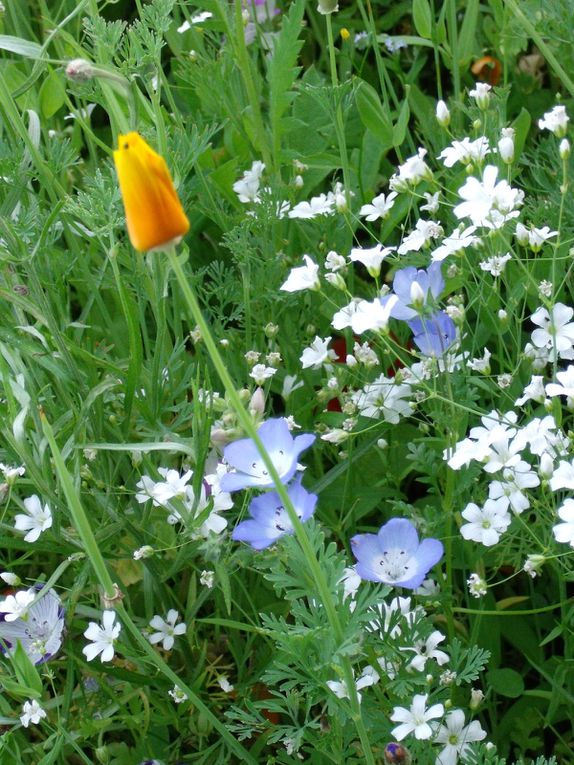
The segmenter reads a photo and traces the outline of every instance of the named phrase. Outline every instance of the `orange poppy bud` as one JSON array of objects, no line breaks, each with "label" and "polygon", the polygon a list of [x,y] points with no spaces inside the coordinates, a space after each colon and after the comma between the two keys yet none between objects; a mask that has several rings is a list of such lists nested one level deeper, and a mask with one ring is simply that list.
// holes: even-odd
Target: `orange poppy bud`
[{"label": "orange poppy bud", "polygon": [[486,55],[474,62],[471,67],[471,72],[481,80],[495,86],[500,82],[502,70],[501,62],[496,58],[492,56]]},{"label": "orange poppy bud", "polygon": [[170,172],[163,158],[153,150],[137,132],[131,132],[126,135],[119,135],[118,148],[114,153],[114,159],[124,206],[129,237],[134,248],[139,252],[156,249],[180,239],[189,229],[190,224],[175,190]]}]

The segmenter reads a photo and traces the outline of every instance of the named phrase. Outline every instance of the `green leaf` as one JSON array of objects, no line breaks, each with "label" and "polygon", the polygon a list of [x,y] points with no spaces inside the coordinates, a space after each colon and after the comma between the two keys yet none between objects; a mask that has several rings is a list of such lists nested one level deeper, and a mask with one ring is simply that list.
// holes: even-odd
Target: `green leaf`
[{"label": "green leaf", "polygon": [[29,58],[37,59],[41,57],[42,53],[42,46],[34,42],[13,36],[7,35],[0,35],[0,49],[9,51],[23,56]]},{"label": "green leaf", "polygon": [[432,35],[432,18],[430,5],[428,0],[413,0],[413,4],[412,13],[414,25],[417,32],[423,38],[430,40]]},{"label": "green leaf", "polygon": [[40,89],[39,96],[40,111],[45,119],[49,119],[65,104],[66,90],[63,82],[60,76],[54,70],[48,74]]},{"label": "green leaf", "polygon": [[219,562],[215,562],[216,579],[223,593],[226,609],[228,614],[231,614],[232,610],[231,601],[231,590],[226,565]]},{"label": "green leaf", "polygon": [[486,673],[488,684],[497,694],[510,698],[518,698],[524,691],[524,682],[522,676],[517,672],[509,668],[503,668],[501,669],[494,669]]},{"label": "green leaf", "polygon": [[476,30],[479,8],[479,0],[468,0],[465,14],[460,33],[458,44],[458,50],[464,53],[458,64],[462,66],[468,65],[475,49],[475,44]]},{"label": "green leaf", "polygon": [[390,147],[393,143],[393,127],[390,117],[385,111],[378,95],[374,88],[369,84],[357,77],[358,83],[355,93],[355,97],[358,111],[361,120],[364,126],[368,129],[383,143],[384,147]]},{"label": "green leaf", "polygon": [[12,661],[19,685],[23,686],[32,691],[32,698],[40,697],[42,693],[42,682],[39,674],[34,664],[33,664],[19,641],[18,642],[16,648],[12,654]]},{"label": "green leaf", "polygon": [[400,146],[405,140],[407,130],[410,117],[410,110],[408,98],[410,88],[407,84],[405,96],[398,118],[397,122],[393,130],[393,146],[396,147]]},{"label": "green leaf", "polygon": [[531,116],[528,110],[523,107],[511,126],[515,129],[515,136],[514,140],[515,148],[515,156],[520,156],[523,150],[528,133],[529,132],[532,120]]}]

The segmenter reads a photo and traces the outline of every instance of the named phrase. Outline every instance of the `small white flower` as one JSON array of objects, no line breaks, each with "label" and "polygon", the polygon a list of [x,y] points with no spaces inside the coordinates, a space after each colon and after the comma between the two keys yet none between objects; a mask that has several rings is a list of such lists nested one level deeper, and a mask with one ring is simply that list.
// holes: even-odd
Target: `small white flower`
[{"label": "small white flower", "polygon": [[304,387],[304,382],[298,379],[296,375],[286,375],[283,382],[282,394],[281,394],[284,399],[287,400],[293,392],[300,388]]},{"label": "small white flower", "polygon": [[234,689],[234,685],[229,682],[226,675],[221,675],[216,679],[219,685],[223,692],[227,693],[231,693]]},{"label": "small white flower", "polygon": [[490,374],[490,363],[491,353],[486,347],[482,358],[476,358],[472,359],[467,362],[467,366],[473,371],[486,375]]},{"label": "small white flower", "polygon": [[213,588],[215,581],[215,572],[206,570],[203,570],[200,575],[200,584],[201,584],[209,589]]},{"label": "small white flower", "polygon": [[399,707],[395,707],[390,717],[391,721],[402,723],[391,730],[391,735],[399,742],[411,733],[414,733],[416,739],[421,740],[431,739],[434,731],[427,721],[441,717],[444,713],[444,706],[441,704],[436,704],[432,706],[427,710],[426,705],[428,694],[418,694],[414,696],[410,709]]},{"label": "small white flower", "polygon": [[500,534],[506,531],[511,522],[511,517],[507,511],[508,503],[500,499],[496,500],[488,499],[482,508],[470,502],[462,513],[462,517],[469,522],[460,527],[460,531],[464,539],[478,542],[488,547],[497,544],[500,538]]},{"label": "small white flower", "polygon": [[312,198],[309,202],[305,201],[299,203],[292,208],[288,214],[289,218],[294,219],[312,219],[321,215],[332,215],[335,211],[335,199],[332,193],[328,196],[324,194]]},{"label": "small white flower", "polygon": [[445,639],[445,635],[436,629],[426,640],[416,640],[413,647],[403,647],[398,649],[402,651],[411,651],[415,654],[408,665],[408,669],[419,671],[424,671],[428,659],[435,659],[438,665],[443,665],[449,661],[449,656],[443,651],[437,649],[438,644]]},{"label": "small white flower", "polygon": [[382,261],[392,253],[397,248],[391,247],[386,247],[379,244],[372,248],[353,248],[349,257],[351,261],[362,263],[367,269],[370,275],[374,278],[378,277],[381,267]]},{"label": "small white flower", "polygon": [[259,193],[261,177],[265,168],[264,162],[259,161],[255,161],[252,165],[251,169],[245,172],[240,180],[233,184],[233,188],[242,203],[256,203],[260,201]]},{"label": "small white flower", "polygon": [[458,219],[470,218],[474,226],[481,226],[491,229],[498,229],[508,220],[518,216],[520,212],[514,208],[522,205],[524,198],[524,191],[511,188],[506,180],[497,181],[499,169],[493,165],[488,165],[484,168],[482,182],[473,177],[468,177],[465,183],[457,192],[464,201],[455,207],[453,212]]},{"label": "small white flower", "polygon": [[524,389],[522,396],[515,401],[515,406],[523,406],[527,401],[532,400],[538,403],[542,403],[545,399],[545,392],[543,380],[544,380],[543,376],[537,375],[533,375],[530,382]]},{"label": "small white flower", "polygon": [[538,348],[545,348],[549,350],[555,350],[560,358],[567,359],[574,359],[574,322],[569,321],[574,315],[574,309],[561,303],[556,303],[551,309],[551,315],[545,307],[539,307],[531,317],[531,321],[539,327],[532,332],[532,344]]},{"label": "small white flower", "polygon": [[539,120],[538,125],[541,130],[546,129],[548,130],[561,139],[566,135],[569,118],[564,105],[556,105],[551,111],[544,114],[542,119]]},{"label": "small white flower", "polygon": [[487,583],[479,574],[475,573],[471,573],[467,581],[468,586],[470,595],[475,598],[480,598],[487,594]]},{"label": "small white flower", "polygon": [[20,721],[23,726],[27,728],[31,724],[39,724],[42,719],[46,718],[47,715],[44,709],[40,706],[36,699],[24,702],[22,709],[23,714],[20,717]]},{"label": "small white flower", "polygon": [[480,110],[485,110],[488,108],[490,97],[491,85],[483,82],[477,82],[474,89],[469,92],[469,97],[474,98]]},{"label": "small white flower", "polygon": [[188,697],[186,693],[176,685],[175,685],[173,689],[168,691],[168,694],[172,697],[176,704],[180,704],[188,699]]},{"label": "small white flower", "polygon": [[523,566],[523,571],[529,574],[530,577],[534,579],[541,571],[543,565],[546,561],[545,556],[538,554],[529,554]]},{"label": "small white flower", "polygon": [[154,549],[149,545],[145,545],[133,551],[133,560],[139,560],[144,559],[149,557],[154,554]]},{"label": "small white flower", "polygon": [[494,277],[500,276],[504,271],[506,263],[512,259],[511,253],[507,253],[502,256],[493,256],[479,263],[481,270],[488,272]]},{"label": "small white flower", "polygon": [[490,150],[488,139],[483,136],[471,142],[467,136],[462,141],[454,140],[451,145],[443,150],[439,156],[443,160],[443,164],[448,168],[453,167],[458,161],[465,165],[470,163],[481,164]]},{"label": "small white flower", "polygon": [[480,242],[480,238],[473,235],[476,230],[476,226],[470,226],[465,228],[463,223],[449,236],[442,240],[441,245],[432,252],[432,261],[442,261],[448,256],[452,254],[462,253],[464,249]]},{"label": "small white flower", "polygon": [[327,364],[337,358],[337,353],[332,349],[327,349],[332,336],[322,339],[317,335],[310,346],[304,349],[300,359],[301,364],[303,369],[310,368],[317,370],[321,368],[324,364]]},{"label": "small white flower", "polygon": [[30,543],[36,542],[41,533],[52,526],[52,516],[50,508],[46,503],[42,509],[41,501],[37,495],[33,495],[25,499],[23,503],[27,514],[16,514],[14,528],[19,531],[27,531],[24,540]]},{"label": "small white flower", "polygon": [[426,221],[420,218],[416,224],[415,229],[406,237],[403,240],[397,251],[400,256],[409,252],[418,251],[423,247],[429,244],[432,240],[443,236],[444,232],[441,226],[437,223],[433,221]]},{"label": "small white flower", "polygon": [[440,191],[433,194],[428,192],[424,192],[423,196],[427,199],[425,204],[420,206],[420,211],[428,211],[432,216],[438,211],[440,206],[439,201]]},{"label": "small white flower", "polygon": [[320,283],[318,275],[319,267],[306,253],[303,257],[305,265],[291,270],[287,279],[280,288],[282,291],[293,292],[309,289],[316,290],[320,288]]},{"label": "small white flower", "polygon": [[359,214],[361,217],[365,217],[367,221],[371,222],[380,219],[385,219],[394,205],[397,194],[396,192],[390,192],[386,197],[385,194],[381,194],[374,198],[370,204],[363,205],[360,209]]},{"label": "small white flower", "polygon": [[272,367],[268,367],[263,364],[256,364],[251,371],[249,375],[259,386],[264,384],[266,380],[271,379],[276,373],[278,370]]},{"label": "small white flower", "polygon": [[570,142],[565,138],[560,142],[559,149],[559,153],[561,160],[565,160],[569,157],[571,150]]},{"label": "small white flower", "polygon": [[419,148],[417,154],[408,158],[398,169],[398,174],[393,175],[388,184],[392,190],[398,192],[407,191],[411,186],[415,186],[424,179],[428,180],[432,179],[432,172],[424,160],[427,153],[427,149]]},{"label": "small white flower", "polygon": [[16,621],[18,619],[25,619],[29,607],[34,600],[37,593],[33,588],[26,591],[19,591],[14,595],[8,595],[4,600],[0,602],[0,613],[4,613],[4,618],[6,622]]},{"label": "small white flower", "polygon": [[[356,304],[354,312],[349,316],[349,325],[355,334],[361,334],[367,331],[383,331],[387,328],[392,309],[398,300],[397,295],[391,295],[383,306],[379,298],[369,302],[363,299]],[[335,322],[345,309],[334,315],[332,325],[337,329]]]},{"label": "small white flower", "polygon": [[163,649],[167,651],[172,649],[174,644],[175,636],[185,634],[187,627],[185,623],[176,624],[179,618],[178,612],[174,609],[170,609],[165,620],[160,615],[154,615],[149,624],[150,627],[157,631],[148,636],[149,642],[153,645],[162,642]]},{"label": "small white flower", "polygon": [[0,463],[0,470],[3,474],[6,481],[9,485],[13,485],[17,479],[25,474],[25,466],[11,466]]},{"label": "small white flower", "polygon": [[568,498],[558,510],[558,515],[563,522],[554,526],[552,530],[555,538],[557,542],[568,544],[574,548],[574,499]]},{"label": "small white flower", "polygon": [[354,599],[362,580],[353,567],[347,567],[338,583],[343,583],[344,587],[343,598],[345,600],[349,597]]},{"label": "small white flower", "polygon": [[486,733],[481,727],[480,723],[476,720],[464,727],[465,717],[463,710],[456,709],[449,712],[443,725],[441,725],[436,736],[435,741],[446,745],[437,758],[435,765],[456,765],[458,757],[464,758],[471,742],[481,741],[486,737]]},{"label": "small white flower", "polygon": [[325,268],[331,272],[335,273],[346,268],[347,262],[345,258],[334,251],[330,251],[327,255],[325,261]]},{"label": "small white flower", "polygon": [[82,649],[87,661],[92,661],[99,653],[101,662],[111,661],[114,656],[114,642],[118,637],[121,630],[121,623],[115,623],[116,613],[111,610],[104,610],[102,617],[102,626],[95,622],[90,622],[87,628],[83,634],[92,643],[87,645]]}]

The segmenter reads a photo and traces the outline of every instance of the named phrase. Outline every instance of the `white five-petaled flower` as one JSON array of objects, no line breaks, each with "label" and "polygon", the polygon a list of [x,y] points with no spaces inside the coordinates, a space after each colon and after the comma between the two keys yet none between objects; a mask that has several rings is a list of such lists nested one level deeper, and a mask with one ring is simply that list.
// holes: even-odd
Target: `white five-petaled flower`
[{"label": "white five-petaled flower", "polygon": [[443,725],[441,725],[436,736],[435,741],[446,745],[436,759],[436,765],[456,765],[459,756],[464,757],[470,743],[480,741],[486,737],[486,733],[481,727],[479,721],[473,721],[465,727],[465,719],[464,712],[458,708],[449,712]]},{"label": "white five-petaled flower", "polygon": [[46,503],[43,508],[40,499],[36,494],[23,500],[24,506],[27,514],[16,514],[14,528],[19,531],[26,531],[24,541],[32,543],[37,540],[42,532],[48,529],[52,526],[52,516],[50,508]]},{"label": "white five-petaled flower", "polygon": [[532,344],[538,348],[543,348],[555,350],[560,358],[567,359],[574,359],[574,322],[570,321],[574,314],[574,309],[561,303],[556,303],[551,309],[551,314],[543,307],[538,308],[531,317],[531,321],[539,327],[532,332]]},{"label": "white five-petaled flower", "polygon": [[403,240],[397,251],[399,256],[414,251],[419,251],[422,247],[427,245],[434,239],[441,237],[444,232],[440,224],[433,221],[426,221],[420,218],[416,224],[415,228]]},{"label": "white five-petaled flower", "polygon": [[547,129],[553,133],[558,137],[563,138],[566,134],[569,118],[564,105],[557,105],[549,112],[545,113],[538,123],[540,129]]},{"label": "white five-petaled flower", "polygon": [[480,242],[479,237],[475,236],[476,226],[470,226],[465,228],[463,223],[442,241],[441,245],[432,252],[432,261],[434,262],[443,260],[448,256],[452,254],[461,253],[464,249]]},{"label": "white five-petaled flower", "polygon": [[335,199],[333,194],[326,195],[323,193],[318,196],[311,198],[310,202],[304,201],[297,204],[287,213],[290,219],[312,219],[321,215],[332,215],[335,211]]},{"label": "white five-petaled flower", "polygon": [[505,268],[506,263],[512,259],[512,256],[509,252],[504,255],[496,255],[491,257],[486,260],[479,263],[481,270],[488,272],[494,277],[497,277],[501,275]]},{"label": "white five-petaled flower", "polygon": [[116,615],[115,611],[111,610],[104,610],[102,617],[102,626],[95,622],[90,622],[87,628],[83,634],[91,643],[87,645],[82,649],[87,661],[92,661],[99,653],[101,662],[111,661],[114,656],[114,642],[118,637],[121,630],[121,623],[115,623]]},{"label": "white five-petaled flower", "polygon": [[256,364],[251,371],[249,375],[258,385],[263,385],[265,381],[271,378],[276,374],[277,371],[278,370],[272,367],[268,367],[263,364]]},{"label": "white five-petaled flower", "polygon": [[40,705],[36,699],[24,702],[22,709],[23,714],[20,717],[20,721],[23,726],[27,728],[31,724],[39,724],[41,720],[47,716],[46,712]]},{"label": "white five-petaled flower", "polygon": [[556,524],[553,528],[553,533],[556,540],[561,543],[566,543],[573,547],[574,547],[574,499],[568,498],[558,510],[558,514],[563,523]]},{"label": "white five-petaled flower", "polygon": [[34,600],[37,594],[34,589],[17,591],[15,595],[8,595],[0,604],[0,613],[4,613],[4,618],[6,622],[16,621],[18,619],[25,619],[29,606]]},{"label": "white five-petaled flower", "polygon": [[476,103],[481,110],[485,110],[488,108],[490,97],[491,85],[483,82],[477,82],[474,89],[469,91],[469,96],[475,99]]},{"label": "white five-petaled flower", "polygon": [[508,220],[518,216],[520,212],[516,208],[522,205],[525,193],[521,190],[512,188],[505,179],[497,182],[499,168],[493,165],[488,165],[484,168],[482,182],[473,177],[467,178],[465,184],[458,190],[458,194],[464,201],[454,208],[454,214],[458,219],[469,218],[475,226],[481,226],[491,229],[498,229]]},{"label": "white five-petaled flower", "polygon": [[390,188],[394,191],[400,192],[405,191],[411,186],[416,186],[422,179],[432,179],[432,172],[424,160],[427,153],[427,149],[419,148],[416,155],[409,157],[398,169],[398,174],[393,175],[389,182]]},{"label": "white five-petaled flower", "polygon": [[337,359],[337,353],[332,349],[327,349],[332,336],[322,339],[317,335],[310,346],[304,349],[300,359],[301,364],[303,369],[310,368],[316,370],[320,369],[323,365]]},{"label": "white five-petaled flower", "polygon": [[175,685],[173,689],[167,692],[172,697],[176,704],[180,704],[188,699],[188,696],[179,686]]},{"label": "white five-petaled flower", "polygon": [[433,731],[428,721],[434,719],[441,717],[444,713],[444,706],[441,704],[436,704],[427,709],[426,704],[428,698],[428,694],[418,694],[414,696],[410,709],[399,707],[395,707],[390,717],[391,721],[402,723],[391,730],[391,735],[399,742],[411,733],[414,733],[416,739],[423,740],[431,738]]},{"label": "white five-petaled flower", "polygon": [[422,672],[425,668],[426,664],[429,659],[435,659],[438,665],[443,665],[449,661],[449,656],[443,651],[437,649],[438,644],[445,639],[445,635],[436,629],[428,638],[415,641],[414,646],[401,648],[398,650],[413,652],[414,656],[408,665],[408,669],[418,670]]},{"label": "white five-petaled flower", "polygon": [[316,290],[320,288],[320,283],[318,273],[319,267],[312,259],[309,255],[305,254],[303,258],[305,265],[291,269],[290,273],[287,279],[280,287],[281,291],[294,292],[309,289]]},{"label": "white five-petaled flower", "polygon": [[174,644],[175,636],[184,634],[188,628],[185,623],[176,624],[179,618],[178,612],[174,609],[170,609],[165,620],[160,615],[154,615],[149,624],[156,632],[152,633],[148,638],[149,642],[155,645],[161,641],[164,650],[171,650]]},{"label": "white five-petaled flower", "polygon": [[478,542],[488,547],[497,544],[500,538],[500,534],[506,531],[511,521],[511,517],[508,512],[508,502],[504,497],[496,500],[488,499],[482,508],[473,503],[469,503],[463,511],[461,516],[469,522],[460,527],[460,531],[464,539]]},{"label": "white five-petaled flower", "polygon": [[466,165],[472,162],[478,164],[480,164],[490,152],[489,143],[487,138],[483,136],[472,142],[467,136],[461,141],[454,140],[451,145],[443,150],[439,156],[443,160],[443,164],[448,168],[453,167],[455,163],[460,162]]},{"label": "white five-petaled flower", "polygon": [[360,262],[366,267],[370,275],[374,278],[378,277],[381,267],[382,261],[397,248],[391,247],[386,247],[378,244],[371,248],[352,248],[349,259],[354,262]]},{"label": "white five-petaled flower", "polygon": [[385,219],[394,205],[394,201],[397,196],[397,192],[391,192],[387,195],[381,194],[375,197],[370,204],[366,204],[361,207],[359,213],[360,217],[365,217],[367,221],[371,222],[380,218]]},{"label": "white five-petaled flower", "polygon": [[265,168],[265,164],[260,161],[254,161],[250,170],[245,171],[241,179],[233,184],[233,189],[242,203],[260,202],[259,192],[261,177]]}]

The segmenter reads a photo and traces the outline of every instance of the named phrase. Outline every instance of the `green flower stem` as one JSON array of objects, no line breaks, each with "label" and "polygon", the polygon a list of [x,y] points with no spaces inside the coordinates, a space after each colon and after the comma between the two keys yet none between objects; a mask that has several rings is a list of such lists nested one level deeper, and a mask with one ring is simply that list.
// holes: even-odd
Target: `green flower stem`
[{"label": "green flower stem", "polygon": [[230,733],[224,725],[201,700],[193,690],[179,678],[144,637],[127,612],[117,595],[117,586],[113,582],[78,494],[71,475],[66,466],[64,459],[55,439],[53,431],[44,414],[40,413],[44,435],[48,441],[54,462],[54,467],[69,508],[73,522],[105,596],[114,600],[114,608],[118,614],[122,623],[144,655],[159,672],[183,691],[197,711],[205,716],[222,737],[231,750],[244,762],[253,765],[258,765],[252,756]]},{"label": "green flower stem", "polygon": [[450,50],[452,59],[451,72],[452,72],[454,96],[456,101],[459,101],[461,85],[460,78],[460,69],[458,47],[457,4],[455,0],[448,0],[447,19],[447,24],[449,35]]},{"label": "green flower stem", "polygon": [[339,87],[338,75],[331,15],[327,13],[325,17],[326,21],[331,77],[335,100],[335,124],[339,148],[341,165],[343,173],[343,177],[345,196],[349,207],[351,186],[344,124]]},{"label": "green flower stem", "polygon": [[[198,326],[203,341],[213,364],[224,386],[228,398],[245,433],[254,443],[274,484],[276,490],[293,526],[296,537],[304,552],[311,575],[316,585],[336,641],[339,645],[343,640],[343,631],[327,581],[316,557],[303,525],[297,515],[275,466],[258,435],[257,430],[241,399],[213,338],[208,324],[203,315],[195,294],[190,285],[175,251],[175,247],[171,246],[166,253],[194,323]],[[369,738],[362,719],[351,663],[348,657],[342,657],[341,662],[344,674],[344,680],[350,696],[353,720],[362,745],[366,765],[375,765]]]},{"label": "green flower stem", "polygon": [[549,612],[574,605],[574,598],[570,598],[551,605],[533,609],[517,610],[484,610],[461,607],[454,607],[452,612],[459,613],[486,616],[500,617],[511,616],[532,615]]}]

